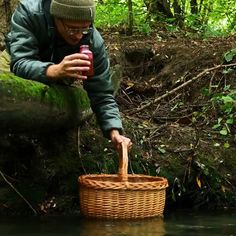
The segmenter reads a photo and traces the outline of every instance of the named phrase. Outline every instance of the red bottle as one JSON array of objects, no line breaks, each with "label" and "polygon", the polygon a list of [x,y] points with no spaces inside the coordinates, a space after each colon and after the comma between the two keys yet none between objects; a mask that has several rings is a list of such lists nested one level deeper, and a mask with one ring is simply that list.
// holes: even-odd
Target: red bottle
[{"label": "red bottle", "polygon": [[89,46],[87,45],[81,45],[80,48],[80,53],[82,53],[88,55],[90,63],[91,63],[90,66],[90,70],[88,71],[83,71],[83,73],[81,74],[88,76],[93,76],[94,74],[93,58],[93,53],[89,50]]}]

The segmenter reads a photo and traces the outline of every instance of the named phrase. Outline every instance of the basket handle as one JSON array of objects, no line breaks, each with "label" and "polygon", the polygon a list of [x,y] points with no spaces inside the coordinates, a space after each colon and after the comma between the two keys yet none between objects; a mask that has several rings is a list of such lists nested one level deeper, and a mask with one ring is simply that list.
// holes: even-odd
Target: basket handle
[{"label": "basket handle", "polygon": [[119,165],[118,176],[120,177],[120,181],[123,182],[127,182],[128,180],[128,143],[126,142],[122,142],[121,145],[121,150],[119,152]]}]

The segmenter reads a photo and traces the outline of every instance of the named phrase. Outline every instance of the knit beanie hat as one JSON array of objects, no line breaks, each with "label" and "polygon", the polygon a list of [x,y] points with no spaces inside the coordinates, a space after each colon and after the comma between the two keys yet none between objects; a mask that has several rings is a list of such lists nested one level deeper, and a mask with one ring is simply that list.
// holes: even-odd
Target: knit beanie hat
[{"label": "knit beanie hat", "polygon": [[71,20],[82,20],[89,21],[93,22],[95,17],[95,4],[94,0],[52,0],[51,2],[50,9],[50,13],[56,17]]}]

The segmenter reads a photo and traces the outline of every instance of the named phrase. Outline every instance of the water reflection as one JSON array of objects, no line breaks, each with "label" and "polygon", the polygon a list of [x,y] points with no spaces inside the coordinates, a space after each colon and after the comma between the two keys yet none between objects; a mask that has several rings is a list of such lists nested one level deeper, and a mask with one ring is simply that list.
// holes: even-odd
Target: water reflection
[{"label": "water reflection", "polygon": [[87,219],[76,217],[51,217],[9,218],[0,218],[0,236],[236,236],[236,211],[230,212],[216,212],[198,213],[190,211],[187,212],[182,211],[178,212],[174,212],[170,214],[165,214],[165,218],[154,218],[142,220],[112,221],[105,220]]},{"label": "water reflection", "polygon": [[101,221],[95,220],[97,221],[86,220],[83,224],[80,230],[80,236],[116,236],[121,235],[144,236],[164,236],[166,232],[165,229],[164,221],[163,219],[158,217],[159,218],[155,218],[135,221]]},{"label": "water reflection", "polygon": [[191,236],[236,236],[236,210],[232,211],[227,211],[223,212],[211,211],[203,213],[199,213],[188,211],[183,211],[176,214],[169,214],[165,220],[166,226],[166,232],[169,232],[164,236],[172,236],[176,235]]}]

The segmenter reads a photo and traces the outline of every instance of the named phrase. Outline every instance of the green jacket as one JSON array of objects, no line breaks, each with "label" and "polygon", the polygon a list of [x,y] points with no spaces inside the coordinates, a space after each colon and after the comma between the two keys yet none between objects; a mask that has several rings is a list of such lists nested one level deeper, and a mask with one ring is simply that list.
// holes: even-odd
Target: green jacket
[{"label": "green jacket", "polygon": [[52,64],[58,63],[67,55],[78,52],[81,44],[90,44],[90,49],[94,55],[94,76],[83,82],[84,88],[87,92],[91,103],[91,107],[95,114],[104,136],[109,138],[108,134],[110,129],[115,128],[122,132],[122,125],[117,104],[114,99],[112,86],[109,73],[110,69],[109,61],[103,40],[101,36],[94,26],[91,32],[82,39],[79,45],[71,46],[57,37],[53,19],[49,12],[50,4],[51,0],[22,0],[13,14],[11,24],[11,31],[6,38],[6,48],[11,57],[11,71],[16,75],[23,78],[50,84],[50,82],[45,75],[47,67]]}]

